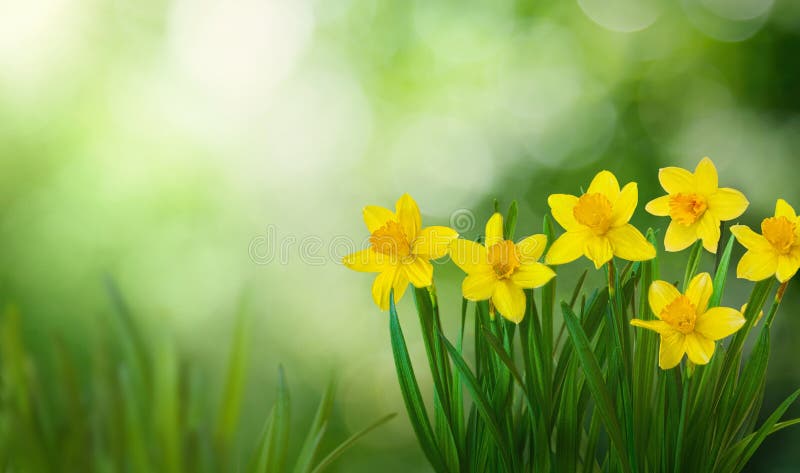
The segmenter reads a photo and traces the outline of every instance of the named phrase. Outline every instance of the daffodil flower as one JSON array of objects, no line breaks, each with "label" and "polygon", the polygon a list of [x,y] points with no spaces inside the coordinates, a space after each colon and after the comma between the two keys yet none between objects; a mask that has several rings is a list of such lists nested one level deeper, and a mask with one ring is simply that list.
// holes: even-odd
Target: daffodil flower
[{"label": "daffodil flower", "polygon": [[565,194],[554,194],[549,196],[548,201],[553,217],[567,231],[552,244],[545,260],[546,264],[558,265],[571,262],[585,255],[598,268],[612,259],[614,255],[630,261],[640,261],[652,259],[656,256],[655,249],[635,227],[628,223],[637,205],[638,197],[638,188],[635,182],[629,183],[620,190],[619,184],[615,176],[609,171],[601,171],[593,179],[586,193],[579,197]]},{"label": "daffodil flower", "polygon": [[671,216],[671,222],[665,234],[664,243],[666,251],[675,252],[686,249],[700,238],[704,247],[708,252],[716,253],[720,235],[720,222],[734,219],[742,215],[750,203],[741,192],[735,189],[718,187],[718,173],[712,161],[705,156],[696,167],[694,173],[678,167],[667,167],[659,170],[659,180],[663,189],[669,194],[650,201],[645,207],[648,212],[657,216]]},{"label": "daffodil flower", "polygon": [[408,194],[404,194],[397,202],[395,211],[377,206],[368,206],[363,209],[364,220],[371,235],[369,239],[370,247],[344,257],[343,262],[348,268],[358,271],[379,273],[372,286],[373,301],[383,310],[388,310],[389,306],[390,291],[394,288],[394,300],[400,301],[409,283],[417,287],[426,287],[432,284],[433,268],[429,260],[440,258],[447,254],[451,240],[459,236],[456,231],[447,227],[437,226],[421,228],[421,218],[419,209],[416,203]]},{"label": "daffodil flower", "polygon": [[741,259],[737,267],[737,277],[753,281],[758,281],[774,276],[783,284],[794,276],[800,266],[800,223],[794,209],[783,199],[777,199],[774,216],[764,219],[761,224],[762,235],[756,233],[748,227],[743,225],[737,225],[730,228],[732,232],[740,243],[748,250]]},{"label": "daffodil flower", "polygon": [[450,254],[453,260],[467,275],[462,284],[462,291],[465,298],[472,301],[491,300],[493,305],[503,317],[518,324],[524,317],[526,302],[524,288],[536,288],[545,284],[556,275],[554,271],[538,261],[545,249],[547,240],[545,235],[539,234],[527,237],[516,244],[503,238],[503,216],[496,212],[485,225],[485,246],[469,240],[457,239],[452,241]]},{"label": "daffodil flower", "polygon": [[669,369],[677,366],[686,353],[690,361],[699,365],[708,364],[715,350],[715,342],[734,333],[744,325],[745,320],[741,312],[731,308],[720,307],[708,308],[709,301],[713,292],[712,279],[708,273],[701,273],[692,279],[687,288],[685,294],[681,294],[674,286],[667,282],[658,280],[651,284],[648,297],[651,308],[658,320],[647,321],[638,319],[631,320],[632,325],[656,331],[660,334],[659,366],[663,369]]}]

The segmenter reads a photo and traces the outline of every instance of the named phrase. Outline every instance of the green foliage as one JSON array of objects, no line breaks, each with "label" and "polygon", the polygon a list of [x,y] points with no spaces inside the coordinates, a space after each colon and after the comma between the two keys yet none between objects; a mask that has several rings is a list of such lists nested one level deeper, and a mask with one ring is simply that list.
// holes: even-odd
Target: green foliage
[{"label": "green foliage", "polygon": [[323,457],[321,445],[332,415],[334,386],[330,384],[325,391],[297,458],[289,458],[290,420],[290,395],[284,371],[279,367],[277,396],[259,439],[244,439],[240,434],[240,412],[246,376],[248,319],[242,306],[231,347],[227,377],[219,407],[209,406],[203,392],[209,388],[179,356],[170,340],[146,341],[117,288],[109,280],[107,288],[116,313],[100,321],[108,324],[91,355],[91,373],[80,373],[76,356],[57,338],[54,343],[55,359],[54,366],[38,363],[26,349],[21,334],[21,317],[16,309],[10,308],[0,315],[0,471],[34,473],[65,472],[98,472],[165,473],[235,471],[254,473],[282,473],[290,470],[296,473],[321,473],[366,434],[390,420],[394,414],[382,418],[346,439]]},{"label": "green foliage", "polygon": [[[419,442],[436,472],[690,472],[740,473],[767,436],[798,423],[800,419],[779,421],[800,393],[794,392],[760,425],[756,425],[764,393],[770,341],[769,323],[756,326],[757,315],[767,300],[774,283],[768,281],[755,284],[745,312],[746,325],[727,341],[717,342],[717,351],[709,364],[697,367],[687,361],[670,371],[658,368],[659,336],[655,332],[632,328],[631,318],[654,319],[648,304],[648,287],[659,275],[659,258],[616,269],[613,263],[608,266],[608,284],[598,289],[585,288],[586,272],[578,279],[569,300],[559,303],[563,323],[556,338],[555,279],[537,292],[526,290],[528,303],[523,321],[518,325],[492,315],[488,302],[462,302],[461,325],[455,344],[442,330],[435,288],[413,291],[433,384],[433,401],[426,405],[409,356],[393,299],[390,312],[391,339],[401,390]],[[720,305],[733,247],[732,237],[715,261],[712,306]],[[691,250],[684,276],[683,286],[701,269],[702,245],[698,244]],[[469,308],[473,307],[474,327],[472,344],[464,344]],[[756,333],[755,347],[747,355],[743,349],[752,331]],[[517,206],[511,205],[507,222],[513,221]],[[552,224],[545,218],[545,232],[552,235]],[[777,309],[781,297],[775,297],[770,313]],[[505,226],[506,237],[510,237],[514,224]],[[652,229],[646,237],[655,243]]]}]

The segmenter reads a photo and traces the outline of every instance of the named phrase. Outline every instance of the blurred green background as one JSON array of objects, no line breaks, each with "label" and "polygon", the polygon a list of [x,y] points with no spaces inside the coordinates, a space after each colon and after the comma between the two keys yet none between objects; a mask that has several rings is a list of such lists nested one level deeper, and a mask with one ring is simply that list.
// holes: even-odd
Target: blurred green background
[{"label": "blurred green background", "polygon": [[[428,472],[406,419],[389,347],[387,318],[370,301],[371,277],[345,270],[337,260],[366,241],[360,210],[366,204],[390,206],[405,191],[418,201],[426,224],[453,224],[468,238],[478,235],[497,197],[504,207],[514,198],[520,202],[519,235],[540,232],[548,193],[577,192],[602,168],[614,171],[622,182],[639,181],[640,203],[634,223],[664,228],[666,222],[646,215],[642,204],[661,194],[656,169],[667,164],[693,168],[702,156],[710,156],[719,168],[721,185],[741,188],[752,202],[741,222],[757,227],[779,196],[800,207],[797,166],[800,147],[800,5],[794,0],[462,0],[33,0],[0,4],[0,301],[20,309],[22,332],[32,360],[46,378],[54,360],[53,338],[59,337],[78,360],[82,377],[90,377],[94,345],[113,310],[102,280],[107,273],[116,280],[148,340],[172,339],[181,360],[203,374],[211,408],[218,404],[239,302],[247,292],[250,346],[241,438],[255,440],[273,400],[278,363],[286,366],[298,430],[308,423],[321,390],[332,376],[340,380],[333,436],[341,437],[388,412],[402,413],[338,462],[335,472]],[[792,284],[775,325],[766,403],[772,407],[800,385],[798,291]],[[753,461],[749,471],[800,472],[800,428],[772,436]],[[457,324],[461,273],[450,263],[436,267],[444,314]],[[416,361],[425,361],[409,296],[398,306]],[[731,283],[725,302],[737,307],[746,300],[750,284]],[[686,254],[666,256],[666,276],[679,279]],[[590,266],[585,260],[560,273],[567,292],[570,276]],[[92,404],[86,388],[82,402]]]}]

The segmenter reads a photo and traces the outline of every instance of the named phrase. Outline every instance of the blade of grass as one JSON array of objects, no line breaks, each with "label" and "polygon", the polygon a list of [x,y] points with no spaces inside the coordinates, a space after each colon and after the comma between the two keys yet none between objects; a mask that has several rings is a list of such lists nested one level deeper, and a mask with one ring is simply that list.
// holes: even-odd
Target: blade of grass
[{"label": "blade of grass", "polygon": [[250,318],[247,313],[246,306],[246,295],[240,301],[229,357],[226,380],[215,428],[214,436],[216,446],[219,452],[224,452],[228,450],[238,425],[247,367],[249,343]]},{"label": "blade of grass", "polygon": [[726,280],[735,239],[734,235],[731,235],[720,258],[719,264],[716,268],[713,281],[713,292],[709,302],[709,307],[715,307],[719,305],[725,288]]},{"label": "blade of grass", "polygon": [[392,290],[390,297],[390,333],[392,349],[400,386],[409,417],[422,449],[435,471],[440,472],[446,472],[447,468],[443,457],[437,445],[414,372],[403,334],[399,323]]},{"label": "blade of grass", "polygon": [[504,230],[505,239],[510,240],[514,240],[515,231],[517,223],[518,215],[518,205],[516,200],[513,200],[510,205],[506,216]]},{"label": "blade of grass", "polygon": [[488,428],[490,434],[497,445],[502,463],[506,471],[517,471],[514,467],[515,463],[507,441],[502,432],[499,421],[495,416],[490,403],[481,389],[478,381],[461,356],[452,344],[440,332],[440,336],[456,367],[460,372],[465,386],[470,393],[473,399],[475,407]]},{"label": "blade of grass", "polygon": [[[733,463],[732,467],[721,470],[723,471],[738,472],[742,470],[760,445],[774,430],[778,422],[785,412],[790,406],[800,395],[800,389],[792,394],[778,406],[757,431],[750,436],[739,442],[744,446],[742,447],[733,446],[734,450],[742,449],[740,454],[729,456],[730,462],[725,466],[728,466]],[[792,420],[787,423],[791,424]]]},{"label": "blade of grass", "polygon": [[343,454],[357,443],[357,441],[372,431],[386,423],[395,417],[397,413],[393,413],[385,416],[361,430],[352,435],[337,447],[324,458],[320,462],[312,471],[312,473],[320,473],[330,466],[334,462]]},{"label": "blade of grass", "polygon": [[577,317],[565,301],[561,306],[565,322],[586,378],[586,382],[594,400],[596,408],[602,419],[624,471],[628,473],[632,471],[626,455],[626,446],[616,412],[614,401],[609,392],[596,358],[591,349],[590,343],[586,336]]},{"label": "blade of grass", "polygon": [[294,473],[308,473],[312,470],[313,464],[319,448],[321,439],[327,428],[329,418],[331,414],[333,403],[335,388],[334,382],[329,382],[323,393],[314,418],[295,464]]}]

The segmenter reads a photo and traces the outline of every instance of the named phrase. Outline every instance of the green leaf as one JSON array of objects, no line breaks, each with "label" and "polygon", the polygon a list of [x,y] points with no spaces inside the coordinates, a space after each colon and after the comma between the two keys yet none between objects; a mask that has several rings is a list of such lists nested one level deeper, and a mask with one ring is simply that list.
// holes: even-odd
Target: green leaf
[{"label": "green leaf", "polygon": [[419,388],[397,315],[393,292],[390,295],[390,333],[392,349],[399,382],[401,390],[410,420],[422,449],[435,471],[440,472],[446,472],[447,468],[443,457],[437,445]]},{"label": "green leaf", "polygon": [[744,316],[746,320],[745,325],[738,331],[734,335],[733,339],[726,352],[720,375],[717,380],[714,395],[714,402],[712,410],[716,410],[718,405],[723,401],[728,402],[732,398],[733,389],[726,389],[734,372],[738,372],[742,350],[748,334],[755,322],[757,313],[762,309],[773,283],[774,277],[766,280],[756,283],[751,294]]},{"label": "green leaf", "polygon": [[249,344],[250,320],[246,310],[246,300],[244,295],[240,301],[229,357],[226,381],[215,429],[215,442],[220,450],[225,451],[231,443],[238,425],[246,374]]},{"label": "green leaf", "polygon": [[510,240],[514,240],[515,231],[517,222],[518,214],[518,205],[516,199],[510,204],[505,221],[504,231],[505,239]]},{"label": "green leaf", "polygon": [[425,347],[434,386],[434,433],[448,466],[451,471],[459,471],[459,450],[456,444],[457,418],[461,413],[454,410],[451,403],[453,387],[453,380],[448,357],[437,335],[441,328],[439,317],[438,302],[434,287],[425,288],[414,288],[414,299],[419,319]]},{"label": "green leaf", "polygon": [[475,407],[488,428],[491,436],[500,450],[500,456],[506,472],[517,471],[514,467],[514,458],[507,441],[502,432],[499,421],[495,416],[490,403],[481,389],[480,384],[461,356],[452,344],[440,332],[440,336],[462,378],[463,383],[472,396]]},{"label": "green leaf", "polygon": [[703,245],[702,240],[698,240],[692,247],[690,255],[688,259],[683,282],[683,291],[685,291],[689,283],[696,273],[703,253]]},{"label": "green leaf", "polygon": [[322,437],[327,429],[328,421],[332,410],[335,388],[335,384],[330,382],[323,393],[315,415],[295,464],[294,473],[309,473],[312,469],[320,444]]},{"label": "green leaf", "polygon": [[270,457],[270,452],[274,443],[276,424],[276,407],[274,404],[262,429],[256,450],[252,454],[249,464],[248,473],[264,473],[269,471]]},{"label": "green leaf", "polygon": [[286,458],[288,450],[288,446],[290,422],[290,400],[283,367],[279,365],[278,378],[278,395],[276,403],[275,418],[275,429],[274,442],[271,446],[270,451],[270,459],[268,471],[272,473],[283,473],[285,470]]},{"label": "green leaf", "polygon": [[753,350],[745,365],[740,378],[741,382],[737,389],[731,411],[728,415],[721,417],[728,420],[724,424],[723,445],[733,438],[737,430],[742,426],[753,410],[758,410],[763,393],[770,351],[770,333],[768,327],[764,326]]},{"label": "green leaf", "polygon": [[725,288],[726,280],[735,239],[735,238],[732,234],[729,238],[721,257],[715,272],[713,282],[713,292],[709,302],[709,307],[714,307],[719,306]]},{"label": "green leaf", "polygon": [[579,388],[577,368],[577,363],[573,360],[568,370],[568,378],[572,381],[566,383],[557,421],[557,439],[556,443],[558,450],[556,457],[556,471],[573,472],[577,470],[578,439],[583,430],[579,420]]},{"label": "green leaf", "polygon": [[158,444],[161,450],[164,463],[164,471],[176,473],[184,472],[182,450],[181,421],[179,383],[179,374],[178,357],[175,352],[175,348],[168,339],[161,343],[155,359],[154,374],[154,407],[156,414],[154,418],[156,425],[159,440]]},{"label": "green leaf", "polygon": [[381,418],[372,424],[352,435],[343,442],[324,458],[320,462],[312,471],[312,473],[321,473],[327,468],[344,453],[352,447],[359,440],[372,431],[394,418],[397,414],[393,413]]},{"label": "green leaf", "polygon": [[[733,452],[738,454],[728,456],[726,466],[722,471],[730,472],[732,473],[741,471],[758,448],[768,435],[778,430],[776,429],[778,422],[785,412],[790,406],[800,395],[800,389],[792,394],[777,408],[773,412],[756,432],[742,440],[737,445],[733,447]],[[787,426],[792,424],[795,421],[789,421]]]},{"label": "green leaf", "polygon": [[624,471],[631,472],[631,467],[626,456],[626,446],[615,408],[615,403],[608,390],[597,360],[591,348],[590,343],[577,317],[567,303],[563,302],[562,307],[565,322],[579,360],[583,369],[586,382],[594,400],[597,411],[602,419],[618,457]]},{"label": "green leaf", "polygon": [[277,398],[262,432],[259,445],[250,462],[249,473],[283,473],[285,469],[286,456],[288,449],[288,436],[290,423],[289,400],[289,395],[283,368],[279,366],[277,394]]},{"label": "green leaf", "polygon": [[487,340],[494,351],[522,390],[528,407],[532,412],[534,403],[528,394],[526,384],[516,367],[513,361],[499,340],[484,327],[483,330],[483,335]]}]

